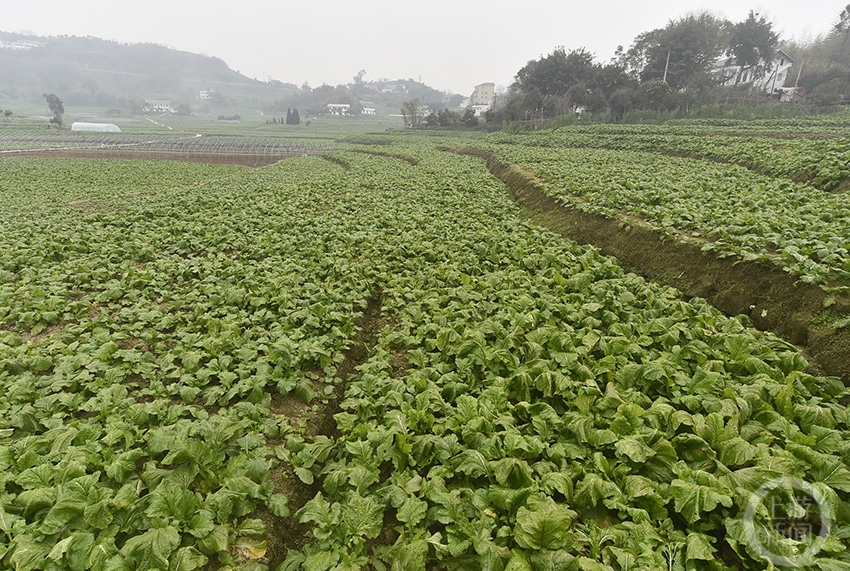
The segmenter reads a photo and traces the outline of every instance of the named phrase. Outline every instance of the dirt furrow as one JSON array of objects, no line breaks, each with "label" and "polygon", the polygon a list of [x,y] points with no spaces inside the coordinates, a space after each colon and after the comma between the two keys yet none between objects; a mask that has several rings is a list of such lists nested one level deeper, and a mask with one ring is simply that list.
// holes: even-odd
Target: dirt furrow
[{"label": "dirt furrow", "polygon": [[[382,314],[381,292],[379,290],[367,299],[363,313],[354,320],[358,331],[351,345],[344,353],[345,359],[337,366],[336,380],[328,403],[321,406],[315,415],[309,417],[304,431],[308,437],[320,435],[336,438],[340,436],[334,416],[339,412],[349,378],[357,372],[357,368],[366,362],[377,343],[380,332],[386,322]],[[272,476],[277,490],[287,496],[291,513],[288,517],[277,517],[263,507],[253,515],[264,521],[267,529],[267,548],[266,559],[271,569],[276,569],[284,560],[289,550],[299,548],[311,535],[311,525],[299,523],[294,513],[302,507],[322,489],[320,478],[310,485],[301,482],[287,462],[273,470]],[[309,409],[309,405],[299,406],[303,414]]]}]

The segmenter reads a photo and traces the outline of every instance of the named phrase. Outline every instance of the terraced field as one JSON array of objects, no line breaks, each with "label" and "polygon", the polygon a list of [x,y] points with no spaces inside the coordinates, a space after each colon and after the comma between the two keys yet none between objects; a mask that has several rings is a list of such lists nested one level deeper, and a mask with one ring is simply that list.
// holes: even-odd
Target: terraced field
[{"label": "terraced field", "polygon": [[[522,169],[536,190],[562,200],[602,166],[579,170],[607,151],[558,150],[583,164],[558,179],[553,155],[518,156],[514,145],[495,137],[381,135],[346,143],[324,157],[293,158],[262,168],[182,163],[5,158],[0,163],[0,559],[8,569],[304,570],[761,569],[787,564],[830,570],[850,567],[847,547],[850,482],[848,392],[838,377],[819,376],[791,342],[752,327],[752,317],[724,315],[702,298],[641,277],[616,260],[535,224],[480,157],[443,150],[474,148]],[[779,272],[821,293],[834,312],[842,306],[842,265],[819,259],[818,272]],[[627,211],[587,195],[581,203]],[[840,333],[842,315],[834,313],[828,325]],[[706,256],[733,252],[712,245]]]},{"label": "terraced field", "polygon": [[[850,380],[850,336],[848,329],[850,266],[847,254],[850,243],[850,195],[840,190],[847,184],[850,144],[824,128],[823,139],[790,138],[800,125],[768,124],[751,136],[737,132],[743,126],[683,128],[593,126],[514,136],[499,134],[454,149],[488,158],[490,170],[509,184],[536,221],[568,237],[598,246],[644,276],[672,284],[691,296],[705,297],[729,315],[747,315],[759,328],[775,331],[804,349],[826,373]],[[769,164],[796,165],[771,175],[759,174]],[[718,155],[749,157],[734,164],[716,160]],[[801,180],[800,172],[819,173],[819,179]],[[688,156],[669,156],[673,148]],[[814,120],[809,136],[816,137]],[[830,152],[817,150],[827,143]]]}]

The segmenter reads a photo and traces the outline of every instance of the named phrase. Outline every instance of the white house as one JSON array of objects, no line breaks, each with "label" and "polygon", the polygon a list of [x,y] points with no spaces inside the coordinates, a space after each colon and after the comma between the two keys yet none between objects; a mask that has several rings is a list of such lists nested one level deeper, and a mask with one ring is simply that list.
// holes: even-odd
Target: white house
[{"label": "white house", "polygon": [[376,115],[376,110],[373,102],[369,101],[359,101],[360,105],[362,109],[362,115]]},{"label": "white house", "polygon": [[347,116],[350,108],[350,104],[327,104],[327,107],[329,114],[339,116]]},{"label": "white house", "polygon": [[[405,94],[408,92],[407,87],[403,82],[397,81],[393,81],[389,82],[383,82],[380,88],[380,92],[384,94]],[[380,81],[375,83],[381,83]]]},{"label": "white house", "polygon": [[146,99],[143,106],[142,110],[147,113],[151,112],[158,113],[172,113],[175,111],[171,108],[169,100],[162,100]]},{"label": "white house", "polygon": [[474,113],[476,117],[480,117],[484,115],[487,111],[491,109],[491,105],[487,104],[475,104],[468,107],[473,109]]},{"label": "white house", "polygon": [[761,62],[754,66],[740,66],[735,63],[734,58],[724,58],[717,60],[714,64],[712,72],[719,81],[722,86],[731,87],[749,85],[761,92],[772,95],[780,92],[786,80],[794,61],[788,54],[781,50],[777,50],[775,57],[770,63]]},{"label": "white house", "polygon": [[0,49],[9,49],[19,51],[26,51],[40,46],[47,45],[42,42],[38,42],[26,40],[20,40],[12,41],[0,40]]}]

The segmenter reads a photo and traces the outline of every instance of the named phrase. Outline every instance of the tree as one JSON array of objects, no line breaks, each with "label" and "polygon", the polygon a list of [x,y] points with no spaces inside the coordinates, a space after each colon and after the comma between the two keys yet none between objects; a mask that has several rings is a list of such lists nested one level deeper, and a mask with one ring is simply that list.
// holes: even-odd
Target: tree
[{"label": "tree", "polygon": [[300,115],[297,109],[289,109],[288,107],[285,123],[289,125],[296,125],[300,124]]},{"label": "tree", "polygon": [[850,36],[850,4],[848,4],[839,15],[839,19],[834,28],[836,32],[843,35],[841,47],[839,54],[843,55],[847,42],[848,36]]},{"label": "tree", "polygon": [[511,89],[518,95],[508,102],[506,112],[512,120],[525,120],[532,118],[556,117],[567,113],[570,107],[567,93],[576,93],[576,85],[581,84],[581,91],[586,91],[585,83],[590,79],[594,67],[593,56],[583,48],[567,52],[563,46],[557,46],[553,52],[537,60],[531,60],[517,72]]},{"label": "tree", "polygon": [[660,116],[669,103],[672,92],[671,86],[666,82],[661,79],[654,79],[641,85],[640,90],[641,94],[645,100],[646,106],[657,110]]},{"label": "tree", "polygon": [[618,88],[630,86],[636,90],[637,84],[626,72],[625,66],[621,63],[602,65],[595,62],[593,56],[583,48],[567,52],[559,46],[550,55],[529,62],[517,73],[512,89],[515,95],[507,101],[505,112],[495,115],[508,120],[520,120],[532,117],[544,118],[560,116],[583,108],[593,113],[606,111],[610,108],[609,99]]},{"label": "tree", "polygon": [[828,35],[819,37],[815,41],[804,44],[786,43],[783,48],[785,52],[793,55],[796,61],[790,73],[795,80],[799,79],[797,84],[805,94],[806,102],[816,105],[846,105],[850,100],[850,48],[846,37],[850,32],[850,4],[840,12],[837,23]]},{"label": "tree", "polygon": [[363,108],[359,101],[355,98],[350,100],[350,106],[348,112],[351,115],[358,116],[363,113]]},{"label": "tree", "polygon": [[424,118],[422,107],[418,98],[401,103],[402,104],[401,111],[406,127],[418,127],[422,122]]},{"label": "tree", "polygon": [[584,108],[590,100],[590,90],[587,84],[582,81],[575,84],[566,92],[565,97],[573,113],[578,112],[580,108]]},{"label": "tree", "polygon": [[551,54],[538,60],[529,61],[526,65],[517,72],[513,86],[516,90],[526,93],[537,89],[543,97],[552,95],[557,96],[564,96],[576,83],[592,81],[595,66],[592,55],[583,48],[567,53],[563,47],[559,46]]},{"label": "tree", "polygon": [[621,87],[613,91],[608,100],[609,109],[612,116],[615,120],[621,120],[625,114],[634,108],[637,97],[637,89],[630,87]]},{"label": "tree", "polygon": [[446,127],[456,123],[460,121],[460,117],[458,113],[448,108],[444,107],[437,112],[436,117],[437,123],[439,126]]},{"label": "tree", "polygon": [[775,53],[775,47],[779,40],[779,35],[773,31],[771,23],[751,10],[746,20],[733,25],[731,29],[727,54],[733,56],[736,64],[742,68],[753,68],[754,78],[763,76],[767,68],[766,64],[772,61]]},{"label": "tree", "polygon": [[62,100],[54,94],[43,94],[49,109],[53,116],[50,121],[52,124],[56,124],[58,127],[62,127],[62,116],[64,113],[64,108]]},{"label": "tree", "polygon": [[465,126],[470,127],[476,127],[478,124],[478,118],[475,114],[475,111],[471,108],[467,108],[464,113],[462,120]]},{"label": "tree", "polygon": [[678,90],[704,83],[706,78],[711,76],[711,68],[715,60],[722,55],[728,44],[727,39],[728,22],[720,19],[708,12],[703,12],[696,14],[690,14],[677,20],[671,20],[665,27],[639,34],[628,52],[621,55],[621,63],[626,67],[643,83],[656,79],[666,81],[673,90]]}]

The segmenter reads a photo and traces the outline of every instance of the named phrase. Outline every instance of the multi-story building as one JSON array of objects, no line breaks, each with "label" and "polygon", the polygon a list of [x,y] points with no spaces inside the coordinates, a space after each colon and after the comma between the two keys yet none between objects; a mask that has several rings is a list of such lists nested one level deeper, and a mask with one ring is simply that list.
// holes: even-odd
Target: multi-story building
[{"label": "multi-story building", "polygon": [[470,98],[470,105],[474,106],[479,105],[492,105],[495,98],[495,84],[489,82],[487,83],[483,83],[475,86],[472,96]]}]

